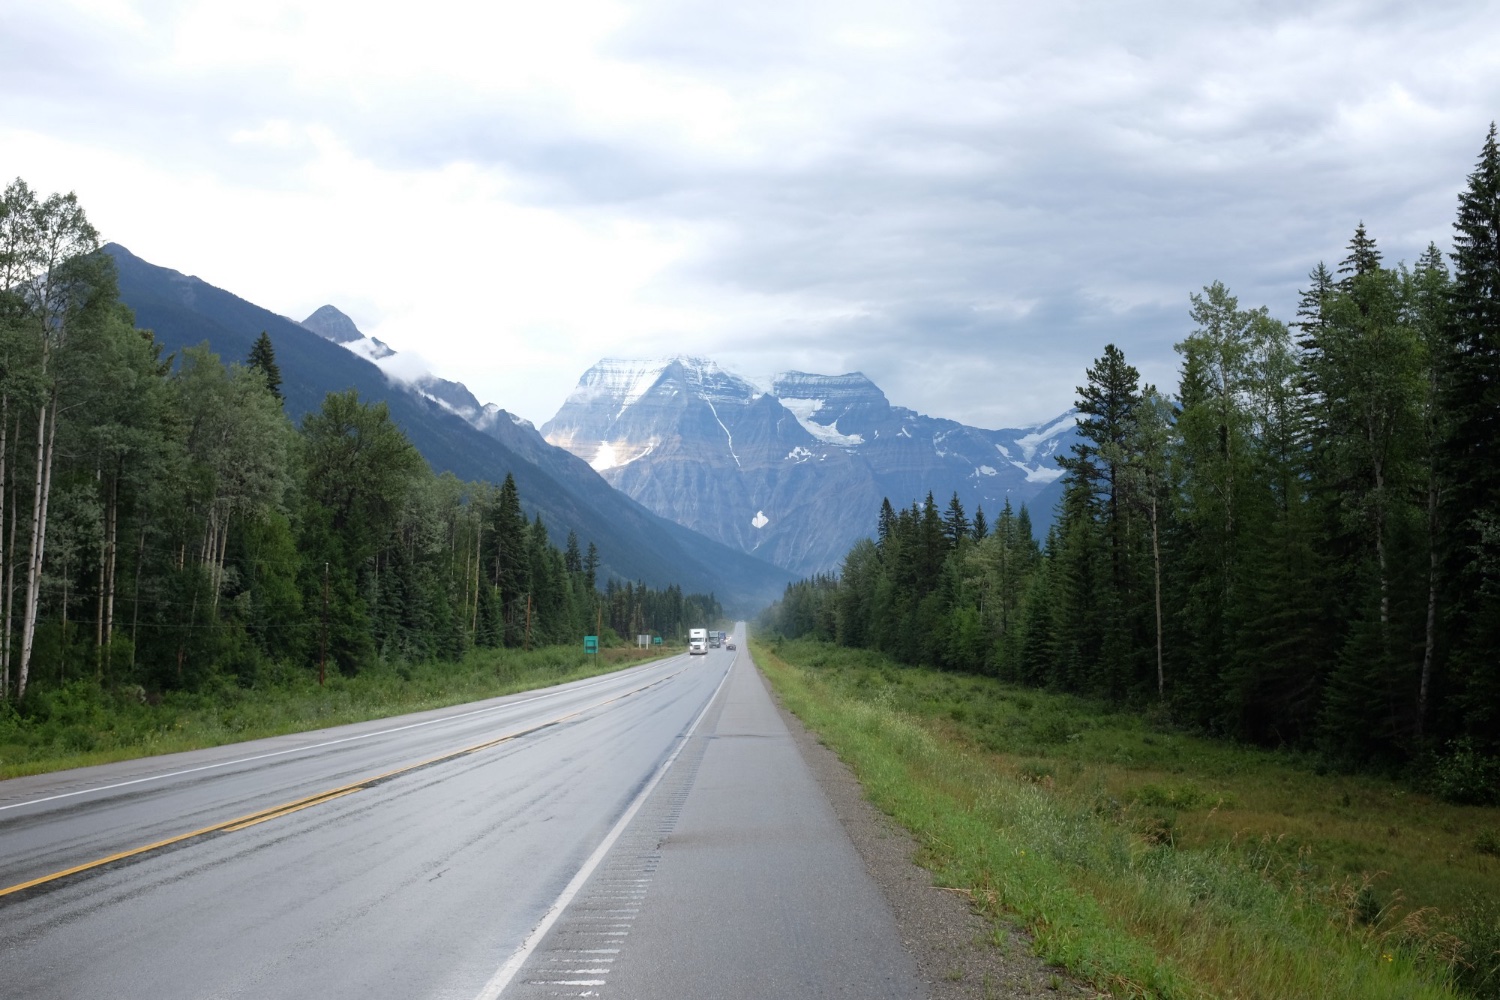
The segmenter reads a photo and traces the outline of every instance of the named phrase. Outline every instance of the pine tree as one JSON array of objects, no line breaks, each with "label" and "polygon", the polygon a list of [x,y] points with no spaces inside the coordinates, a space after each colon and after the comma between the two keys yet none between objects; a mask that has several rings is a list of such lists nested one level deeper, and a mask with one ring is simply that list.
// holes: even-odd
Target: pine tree
[{"label": "pine tree", "polygon": [[878,530],[877,539],[880,547],[883,551],[891,537],[896,521],[896,515],[888,497],[882,499],[878,520]]},{"label": "pine tree", "polygon": [[1445,385],[1450,369],[1446,336],[1450,320],[1452,293],[1449,270],[1436,244],[1429,243],[1411,278],[1411,290],[1408,297],[1414,325],[1425,352],[1425,390],[1419,407],[1422,419],[1421,474],[1424,488],[1426,567],[1426,605],[1423,632],[1423,658],[1420,670],[1414,733],[1420,739],[1425,735],[1437,650],[1440,571],[1440,544],[1442,483],[1439,467],[1439,454],[1446,431],[1446,415],[1442,407]]},{"label": "pine tree", "polygon": [[962,540],[968,536],[971,526],[956,490],[952,496],[943,518],[943,533],[950,549],[956,549]]},{"label": "pine tree", "polygon": [[591,541],[587,548],[583,564],[585,588],[591,594],[597,592],[597,573],[600,563],[600,559],[596,545]]},{"label": "pine tree", "polygon": [[1376,247],[1374,239],[1368,236],[1362,221],[1357,226],[1355,232],[1348,245],[1349,255],[1341,264],[1338,273],[1347,276],[1339,283],[1346,288],[1357,279],[1381,270],[1382,256]]},{"label": "pine tree", "polygon": [[1078,388],[1077,408],[1082,416],[1077,425],[1080,441],[1072,446],[1073,456],[1060,458],[1058,463],[1087,489],[1090,507],[1098,510],[1109,542],[1113,579],[1117,587],[1125,586],[1125,548],[1126,526],[1122,515],[1123,469],[1128,460],[1127,443],[1131,436],[1135,412],[1140,403],[1139,374],[1114,344],[1108,344],[1104,353],[1087,371],[1087,383]]},{"label": "pine tree", "polygon": [[564,569],[570,573],[577,573],[582,571],[582,558],[579,547],[576,531],[569,530],[564,557]]},{"label": "pine tree", "polygon": [[[1130,447],[1137,411],[1141,401],[1138,372],[1112,343],[1087,371],[1087,382],[1078,388],[1079,442],[1072,446],[1073,456],[1058,459],[1068,481],[1067,508],[1070,515],[1064,519],[1063,551],[1071,562],[1070,575],[1064,577],[1063,588],[1079,578],[1097,582],[1100,590],[1092,596],[1074,595],[1075,602],[1102,616],[1103,632],[1095,650],[1092,646],[1086,656],[1100,655],[1096,673],[1101,685],[1117,691],[1123,687],[1129,670],[1132,624],[1136,601],[1131,557],[1132,511],[1128,495],[1131,482],[1126,472],[1131,461]],[[1101,580],[1096,577],[1097,568],[1093,564],[1095,543],[1104,545],[1109,569]],[[1084,532],[1085,520],[1093,521]]]},{"label": "pine tree", "polygon": [[1500,678],[1494,652],[1500,645],[1500,147],[1493,122],[1474,171],[1460,196],[1454,236],[1452,299],[1448,349],[1451,368],[1444,399],[1450,421],[1441,457],[1446,492],[1446,577],[1450,594],[1449,619],[1455,629],[1453,663],[1466,730],[1496,743],[1500,728]]},{"label": "pine tree", "polygon": [[260,373],[264,379],[267,387],[279,401],[284,399],[281,389],[282,380],[275,358],[274,349],[267,333],[263,330],[249,352],[248,363],[250,368]]}]

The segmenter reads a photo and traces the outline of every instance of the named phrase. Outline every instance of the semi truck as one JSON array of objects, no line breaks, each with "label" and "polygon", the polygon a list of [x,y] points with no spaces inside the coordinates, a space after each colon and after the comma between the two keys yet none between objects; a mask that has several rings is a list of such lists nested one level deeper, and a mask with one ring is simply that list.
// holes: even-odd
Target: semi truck
[{"label": "semi truck", "polygon": [[708,631],[703,628],[692,628],[689,634],[689,651],[690,655],[706,654],[708,650]]}]

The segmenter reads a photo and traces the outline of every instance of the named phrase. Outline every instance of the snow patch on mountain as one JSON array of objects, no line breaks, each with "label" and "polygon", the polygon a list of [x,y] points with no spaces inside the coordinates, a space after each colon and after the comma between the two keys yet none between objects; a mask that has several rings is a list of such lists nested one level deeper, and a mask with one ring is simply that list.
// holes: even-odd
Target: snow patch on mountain
[{"label": "snow patch on mountain", "polygon": [[1059,467],[1033,467],[1021,462],[1013,461],[1009,463],[1025,474],[1026,481],[1046,484],[1054,481],[1063,475],[1064,471]]},{"label": "snow patch on mountain", "polygon": [[998,475],[997,470],[988,465],[981,465],[975,468],[975,476],[988,476],[992,477]]},{"label": "snow patch on mountain", "polygon": [[653,451],[658,443],[656,439],[652,439],[643,446],[630,446],[618,441],[603,441],[599,443],[592,458],[588,460],[589,465],[599,472],[627,465],[645,457]]},{"label": "snow patch on mountain", "polygon": [[1047,484],[1056,481],[1064,474],[1064,469],[1043,467],[1031,469],[1027,474],[1027,481]]},{"label": "snow patch on mountain", "polygon": [[780,402],[797,420],[800,425],[817,440],[840,447],[857,447],[865,442],[860,434],[844,434],[838,431],[837,421],[825,426],[812,418],[824,406],[826,401],[821,399],[789,398],[779,398]]},{"label": "snow patch on mountain", "polygon": [[[1027,434],[1014,441],[1022,450],[1024,462],[1031,462],[1039,451],[1045,454],[1054,454],[1057,448],[1057,438],[1073,428],[1077,422],[1077,412],[1071,412],[1049,425],[1039,426]],[[1061,474],[1059,469],[1058,474],[1050,476],[1049,481]]]},{"label": "snow patch on mountain", "polygon": [[619,464],[615,451],[610,442],[601,442],[593,458],[589,461],[589,465],[597,471],[601,472],[614,467]]},{"label": "snow patch on mountain", "polygon": [[708,406],[720,428],[724,431],[727,441],[729,452],[734,461],[737,468],[743,468],[740,460],[734,448],[732,435],[721,419],[716,408],[711,400],[706,400]]},{"label": "snow patch on mountain", "polygon": [[751,525],[757,529],[761,529],[771,522],[763,511],[758,511],[754,518],[751,519]]},{"label": "snow patch on mountain", "polygon": [[[711,360],[688,356],[642,360],[611,358],[603,359],[586,371],[564,405],[587,404],[602,400],[615,406],[614,419],[618,419],[631,407],[656,389],[672,368],[677,368],[688,390],[711,402],[740,401],[761,395],[752,383],[727,371]],[[664,394],[671,396],[680,392],[676,386],[670,386]]]}]

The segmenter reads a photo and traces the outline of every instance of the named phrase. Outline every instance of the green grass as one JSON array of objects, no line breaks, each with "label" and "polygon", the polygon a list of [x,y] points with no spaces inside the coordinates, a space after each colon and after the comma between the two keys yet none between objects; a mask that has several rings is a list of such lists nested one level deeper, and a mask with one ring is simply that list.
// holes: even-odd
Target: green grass
[{"label": "green grass", "polygon": [[1114,996],[1176,998],[1238,997],[1423,998],[1500,995],[1493,970],[1500,961],[1500,862],[1492,852],[1500,811],[1445,804],[1376,778],[1318,775],[1311,761],[1192,737],[1137,714],[980,678],[898,667],[874,654],[809,643],[756,644],[757,659],[786,704],[852,765],[872,801],[913,833],[938,884],[966,891],[985,914],[1017,918],[1032,931],[1038,953]]},{"label": "green grass", "polygon": [[602,674],[658,656],[654,653],[644,656],[631,649],[607,650],[593,657],[573,648],[556,647],[525,652],[517,650],[474,650],[460,663],[380,664],[349,678],[333,673],[322,687],[303,670],[270,676],[248,689],[227,681],[215,690],[171,693],[160,699],[148,698],[139,687],[104,690],[85,680],[58,689],[35,691],[25,717],[0,704],[0,779],[207,747],[438,708]]}]

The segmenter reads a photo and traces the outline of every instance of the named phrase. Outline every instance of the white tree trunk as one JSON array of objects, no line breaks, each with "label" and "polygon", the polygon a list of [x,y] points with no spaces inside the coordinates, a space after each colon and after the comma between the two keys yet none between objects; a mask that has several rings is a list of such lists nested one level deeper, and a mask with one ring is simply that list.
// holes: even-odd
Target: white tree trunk
[{"label": "white tree trunk", "polygon": [[[13,556],[11,549],[5,543],[5,499],[9,491],[7,458],[8,454],[6,446],[9,439],[9,397],[7,393],[0,395],[0,580],[4,577],[9,561]],[[0,601],[7,604],[4,610],[4,618],[0,625],[0,701],[8,700],[10,693],[10,626],[8,602]]]},{"label": "white tree trunk", "polygon": [[[12,661],[11,651],[13,643],[14,625],[13,616],[17,531],[18,520],[15,509],[16,491],[12,487],[3,499],[8,506],[7,518],[9,525],[4,546],[8,556],[4,561],[3,606],[3,646],[0,650],[0,655],[3,659],[8,683]],[[17,449],[19,448],[19,419],[14,436]]]},{"label": "white tree trunk", "polygon": [[1154,569],[1156,644],[1156,660],[1159,700],[1164,700],[1163,639],[1162,612],[1161,563],[1156,497],[1154,491],[1151,498],[1150,512]]},{"label": "white tree trunk", "polygon": [[33,649],[46,536],[46,524],[50,493],[50,481],[55,442],[56,414],[56,398],[55,393],[50,403],[40,408],[38,414],[38,441],[36,482],[33,504],[32,546],[28,567],[26,602],[22,624],[22,644],[17,683],[17,701],[23,700],[30,668],[30,660]]}]

